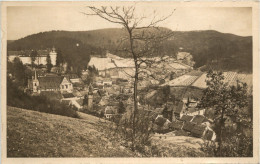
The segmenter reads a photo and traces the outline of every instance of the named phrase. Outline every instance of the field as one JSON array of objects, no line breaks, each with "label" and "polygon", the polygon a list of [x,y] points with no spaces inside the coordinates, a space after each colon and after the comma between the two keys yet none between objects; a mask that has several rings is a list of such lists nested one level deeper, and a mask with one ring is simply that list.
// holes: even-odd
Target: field
[{"label": "field", "polygon": [[[83,113],[79,113],[80,119],[44,113],[11,107],[7,107],[7,157],[139,157],[143,155],[134,153],[122,145],[119,139],[111,133],[110,127],[111,123],[102,119],[89,115]],[[161,138],[154,136],[152,142],[158,149],[158,153],[154,156],[164,157],[203,156],[199,150],[201,140],[196,138],[181,136]]]}]

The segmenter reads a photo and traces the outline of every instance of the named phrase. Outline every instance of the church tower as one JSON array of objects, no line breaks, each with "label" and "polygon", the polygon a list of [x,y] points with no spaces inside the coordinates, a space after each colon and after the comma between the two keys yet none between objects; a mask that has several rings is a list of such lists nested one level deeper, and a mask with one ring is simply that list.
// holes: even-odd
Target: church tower
[{"label": "church tower", "polygon": [[53,47],[49,54],[51,59],[51,63],[54,67],[56,65],[57,55],[57,53],[55,48],[53,45]]},{"label": "church tower", "polygon": [[90,83],[88,91],[88,110],[93,110],[93,87],[91,83]]},{"label": "church tower", "polygon": [[38,91],[39,81],[38,80],[36,71],[35,69],[35,74],[32,81],[33,85],[33,93],[39,92]]}]

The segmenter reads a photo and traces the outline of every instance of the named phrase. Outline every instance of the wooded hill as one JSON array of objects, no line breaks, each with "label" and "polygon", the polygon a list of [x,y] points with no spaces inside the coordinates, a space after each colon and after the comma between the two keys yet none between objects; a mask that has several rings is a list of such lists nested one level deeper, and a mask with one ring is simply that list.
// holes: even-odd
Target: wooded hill
[{"label": "wooded hill", "polygon": [[[207,69],[210,68],[219,68],[230,71],[252,72],[252,36],[244,37],[231,34],[226,34],[211,30],[206,31],[192,31],[186,32],[174,31],[173,36],[167,41],[163,47],[169,56],[174,56],[178,52],[180,47],[182,47],[182,51],[186,51],[191,53],[195,61],[195,68],[203,66]],[[85,65],[88,63],[90,55],[104,55],[107,49],[108,50],[115,53],[119,44],[121,43],[121,39],[125,34],[124,30],[119,28],[112,28],[108,29],[104,29],[89,31],[77,31],[73,32],[65,31],[57,31],[43,32],[25,37],[8,43],[8,50],[42,49],[55,47],[60,49],[64,55],[65,59],[72,65]]]}]

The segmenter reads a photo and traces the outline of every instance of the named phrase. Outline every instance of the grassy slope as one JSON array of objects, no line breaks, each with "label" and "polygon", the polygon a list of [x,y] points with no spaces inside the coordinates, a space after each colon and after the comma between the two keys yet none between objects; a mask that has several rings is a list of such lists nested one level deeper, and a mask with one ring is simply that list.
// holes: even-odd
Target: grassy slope
[{"label": "grassy slope", "polygon": [[[81,118],[79,119],[27,110],[13,107],[7,107],[7,156],[10,157],[131,157],[140,155],[135,154],[128,149],[120,145],[120,140],[116,136],[109,132],[109,122],[87,114],[79,113]],[[166,157],[186,157],[203,156],[202,152],[198,150],[202,141],[201,139],[190,137],[180,136],[161,138],[154,136],[152,140],[152,144],[158,147],[157,153],[153,156]]]},{"label": "grassy slope", "polygon": [[11,107],[7,107],[7,156],[10,157],[104,157],[133,156],[133,153],[125,148],[119,145],[118,141],[106,136],[106,131],[109,130],[106,123],[104,121],[92,116],[80,113],[81,119],[76,119],[62,116],[43,113],[16,108]]}]

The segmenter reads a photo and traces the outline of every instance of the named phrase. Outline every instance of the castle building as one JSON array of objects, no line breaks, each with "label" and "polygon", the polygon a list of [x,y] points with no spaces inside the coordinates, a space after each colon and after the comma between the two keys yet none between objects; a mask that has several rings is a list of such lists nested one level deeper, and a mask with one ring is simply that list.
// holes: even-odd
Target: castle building
[{"label": "castle building", "polygon": [[36,71],[35,70],[35,75],[30,79],[28,81],[28,88],[34,93],[39,93],[43,91],[54,91],[67,92],[71,93],[73,90],[73,85],[72,83],[67,77],[63,76],[53,76],[37,77]]},{"label": "castle building", "polygon": [[[47,63],[47,57],[49,54],[51,61],[51,63],[54,67],[56,64],[57,53],[55,48],[51,48],[53,49],[41,50],[37,50],[38,55],[37,56],[35,59],[34,64],[39,65],[46,65]],[[16,57],[17,57],[21,60],[24,65],[28,65],[32,63],[31,56],[32,50],[25,50],[21,51],[9,51],[7,52],[8,60],[11,62],[13,62]]]}]

